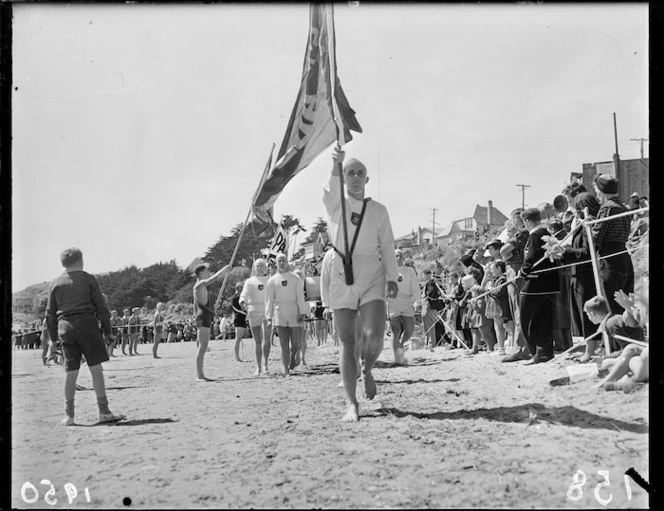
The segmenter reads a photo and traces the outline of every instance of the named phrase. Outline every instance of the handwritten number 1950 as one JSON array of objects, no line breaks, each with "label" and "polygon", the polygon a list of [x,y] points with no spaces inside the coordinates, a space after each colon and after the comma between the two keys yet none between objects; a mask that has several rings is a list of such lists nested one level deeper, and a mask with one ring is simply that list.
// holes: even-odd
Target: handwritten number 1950
[{"label": "handwritten number 1950", "polygon": [[[32,504],[38,501],[39,497],[39,491],[31,482],[27,481],[21,488],[21,496],[25,503]],[[48,480],[44,479],[39,482],[49,488],[44,495],[44,501],[51,506],[57,505],[57,498],[55,498],[56,490],[54,485]],[[64,489],[68,499],[68,503],[71,504],[78,495],[78,490],[72,483],[65,483]],[[87,502],[90,502],[90,495],[87,486],[84,491]]]}]

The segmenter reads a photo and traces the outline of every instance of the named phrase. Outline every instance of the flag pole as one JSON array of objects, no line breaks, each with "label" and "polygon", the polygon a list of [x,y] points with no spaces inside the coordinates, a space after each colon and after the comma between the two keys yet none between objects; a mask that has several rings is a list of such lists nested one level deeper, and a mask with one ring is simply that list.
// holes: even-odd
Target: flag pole
[{"label": "flag pole", "polygon": [[[252,198],[250,207],[241,230],[229,263],[229,268],[231,268],[238,251],[240,244],[251,214],[255,200],[271,168],[271,162],[275,144],[273,143],[269,158],[258,186]],[[230,269],[225,275],[215,304],[215,310],[220,308],[223,300],[222,296],[230,273]]]},{"label": "flag pole", "polygon": [[[330,65],[328,71],[330,73],[328,103],[330,109],[330,113],[334,122],[336,132],[337,144],[336,148],[341,151],[341,131],[338,124],[340,120],[335,111],[335,89],[337,76],[336,73],[336,42],[334,24],[334,15],[333,4],[329,5],[330,12],[329,21],[330,21],[329,34],[330,39],[329,44],[330,53],[329,56]],[[344,186],[343,168],[340,162],[336,163],[339,175],[340,191],[340,196],[342,219],[342,225],[344,241],[344,259],[343,263],[346,285],[351,286],[354,282],[352,259],[349,249],[348,238],[348,229],[346,219],[346,208]]]},{"label": "flag pole", "polygon": [[[346,208],[344,188],[345,186],[343,175],[343,169],[341,163],[337,162],[336,164],[338,169],[340,186],[340,196],[342,219],[342,223],[344,242],[344,258],[343,263],[346,285],[352,285],[354,281],[352,262],[352,258],[349,252],[348,237],[348,232],[346,218]],[[337,143],[337,149],[341,149],[339,143]]]}]

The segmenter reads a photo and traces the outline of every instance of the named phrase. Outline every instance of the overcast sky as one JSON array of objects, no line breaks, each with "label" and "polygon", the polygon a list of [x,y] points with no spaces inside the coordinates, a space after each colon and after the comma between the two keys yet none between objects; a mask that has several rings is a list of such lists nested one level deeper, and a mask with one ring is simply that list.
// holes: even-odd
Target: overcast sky
[{"label": "overcast sky", "polygon": [[[87,272],[99,273],[175,259],[183,268],[244,219],[273,142],[280,146],[300,84],[308,27],[309,5],[72,5],[14,4],[13,66],[13,291],[51,279],[61,272],[60,250],[73,245],[83,249]],[[369,170],[368,195],[388,206],[395,237],[431,224],[433,207],[440,228],[490,201],[505,214],[521,204],[521,184],[527,184],[526,205],[550,202],[584,162],[610,161],[614,152],[613,112],[617,115],[620,158],[639,158],[640,146],[629,138],[648,138],[648,4],[629,3],[596,5],[335,5],[337,60],[340,81],[364,131],[345,147],[346,153],[365,162]],[[308,230],[324,213],[320,187],[332,163],[329,149],[290,183],[275,204],[275,216],[294,214]]]}]

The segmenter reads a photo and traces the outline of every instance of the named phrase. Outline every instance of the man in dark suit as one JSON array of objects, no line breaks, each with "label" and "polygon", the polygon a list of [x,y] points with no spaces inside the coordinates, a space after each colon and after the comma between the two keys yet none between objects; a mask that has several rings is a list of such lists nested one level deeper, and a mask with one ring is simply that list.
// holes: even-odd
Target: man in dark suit
[{"label": "man in dark suit", "polygon": [[554,347],[553,336],[553,313],[556,303],[556,295],[560,293],[559,275],[557,270],[550,270],[559,264],[544,257],[545,253],[543,236],[551,236],[546,227],[541,221],[541,212],[535,208],[528,208],[521,215],[525,226],[530,233],[524,249],[524,261],[518,275],[524,278],[524,283],[521,290],[520,310],[521,314],[521,326],[529,348],[533,356],[526,364],[534,364],[548,361],[553,358]]}]

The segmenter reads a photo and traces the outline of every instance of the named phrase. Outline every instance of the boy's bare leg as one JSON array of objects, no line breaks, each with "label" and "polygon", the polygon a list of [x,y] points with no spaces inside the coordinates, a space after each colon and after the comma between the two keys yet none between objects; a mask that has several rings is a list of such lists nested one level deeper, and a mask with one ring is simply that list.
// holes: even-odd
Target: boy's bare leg
[{"label": "boy's bare leg", "polygon": [[79,374],[79,370],[65,372],[65,381],[64,390],[65,398],[66,416],[62,423],[65,425],[73,425],[74,416],[75,412],[74,403],[76,387],[76,382]]},{"label": "boy's bare leg", "polygon": [[114,353],[114,349],[116,348],[118,341],[116,338],[115,341],[114,339],[110,345],[109,344],[108,351],[109,357],[115,357]]},{"label": "boy's bare leg", "polygon": [[281,350],[281,355],[283,367],[283,375],[287,377],[290,373],[290,360],[291,356],[290,351],[290,346],[291,328],[285,327],[277,326],[277,329],[280,342]]},{"label": "boy's bare leg", "polygon": [[303,328],[297,327],[290,327],[290,368],[291,370],[300,365],[302,355],[301,351],[304,340],[305,332]]},{"label": "boy's bare leg", "polygon": [[358,355],[356,352],[357,338],[357,333],[358,311],[350,309],[338,309],[334,311],[334,320],[341,344],[340,357],[340,370],[342,378],[343,386],[347,396],[349,406],[345,414],[341,419],[345,422],[355,422],[359,420],[359,405],[356,396],[356,390],[358,371]]},{"label": "boy's bare leg", "polygon": [[240,345],[244,336],[244,328],[236,327],[235,332],[236,332],[234,349],[234,353],[235,361],[242,362],[240,355]]},{"label": "boy's bare leg", "polygon": [[649,381],[649,348],[647,347],[637,356],[632,358],[629,363],[631,372],[633,373],[633,380],[636,382],[645,382]]},{"label": "boy's bare leg", "polygon": [[364,363],[362,370],[364,383],[365,395],[367,399],[374,399],[377,389],[372,373],[372,369],[374,364],[379,357],[383,347],[383,340],[385,329],[385,321],[386,309],[384,300],[374,300],[360,306],[360,314],[363,327],[364,340],[362,350],[362,356]]},{"label": "boy's bare leg", "polygon": [[402,324],[403,328],[403,332],[398,342],[401,348],[404,349],[405,344],[409,341],[412,336],[414,332],[415,326],[415,320],[413,316],[401,316]]},{"label": "boy's bare leg", "polygon": [[272,331],[268,329],[268,324],[267,320],[263,320],[262,327],[262,333],[263,345],[262,350],[264,361],[264,369],[266,373],[269,372],[268,360],[270,352],[271,344],[270,336]]},{"label": "boy's bare leg", "polygon": [[641,353],[641,349],[633,345],[625,347],[617,362],[615,363],[606,377],[595,386],[598,388],[605,388],[608,390],[608,383],[617,381],[629,373],[630,369],[631,361],[633,357],[639,357]]},{"label": "boy's bare leg", "polygon": [[203,369],[204,362],[204,358],[208,345],[210,333],[210,327],[198,327],[197,332],[197,352],[196,357],[197,381],[203,382],[204,381],[214,381],[209,378],[205,377]]},{"label": "boy's bare leg", "polygon": [[157,355],[157,353],[158,347],[162,339],[155,336],[154,340],[153,349],[153,358],[162,358]]},{"label": "boy's bare leg", "polygon": [[400,355],[399,351],[402,347],[400,339],[402,333],[401,326],[401,316],[397,316],[393,317],[390,317],[390,324],[392,332],[392,345],[395,363],[400,363]]},{"label": "boy's bare leg", "polygon": [[307,343],[308,339],[303,328],[296,328],[299,332],[299,341],[298,343],[299,347],[299,351],[301,355],[301,359],[302,365],[307,366],[306,361],[305,356],[306,358]]},{"label": "boy's bare leg", "polygon": [[257,365],[257,369],[254,375],[259,376],[262,372],[263,348],[263,327],[262,323],[259,325],[251,328],[252,335],[255,343],[255,356]]}]

